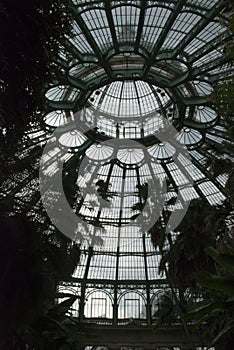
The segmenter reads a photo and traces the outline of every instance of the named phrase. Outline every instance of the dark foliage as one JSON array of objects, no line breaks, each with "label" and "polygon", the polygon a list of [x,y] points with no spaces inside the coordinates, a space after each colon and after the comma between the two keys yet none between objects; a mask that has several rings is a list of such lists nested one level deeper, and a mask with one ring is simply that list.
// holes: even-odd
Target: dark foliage
[{"label": "dark foliage", "polygon": [[217,241],[222,240],[225,235],[225,221],[230,209],[224,205],[219,207],[212,207],[204,200],[194,200],[191,204],[187,213],[183,220],[177,228],[177,238],[170,248],[170,249],[163,257],[161,261],[161,269],[164,269],[165,264],[168,263],[168,271],[170,278],[174,284],[183,289],[187,287],[196,288],[197,282],[197,274],[203,271],[207,271],[211,273],[215,272],[215,264],[212,258],[206,254],[205,249],[206,248],[211,245],[216,245]]},{"label": "dark foliage", "polygon": [[0,313],[2,321],[0,324],[0,335],[13,334],[15,330],[24,328],[46,313],[49,307],[53,306],[57,283],[62,280],[69,279],[79,261],[80,253],[79,246],[70,243],[68,239],[54,231],[54,235],[45,233],[40,225],[31,222],[21,214],[17,214],[13,216],[1,216],[1,234],[0,257],[0,283],[1,287],[0,298]]},{"label": "dark foliage", "polygon": [[[2,0],[0,4],[0,21],[1,25],[0,40],[0,128],[6,128],[8,142],[12,137],[20,139],[26,126],[35,118],[37,113],[43,109],[43,89],[47,83],[58,76],[60,68],[52,59],[59,52],[59,40],[63,37],[64,33],[69,31],[70,25],[68,6],[68,0],[25,0],[21,1],[13,0]],[[7,141],[0,132],[2,142]]]}]

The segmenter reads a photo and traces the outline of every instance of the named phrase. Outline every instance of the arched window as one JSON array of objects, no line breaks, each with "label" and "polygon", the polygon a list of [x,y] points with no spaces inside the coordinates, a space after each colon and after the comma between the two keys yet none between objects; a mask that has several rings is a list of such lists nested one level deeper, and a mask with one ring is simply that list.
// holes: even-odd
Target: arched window
[{"label": "arched window", "polygon": [[142,295],[138,293],[134,292],[128,292],[123,295],[120,300],[118,310],[118,318],[121,319],[145,319],[146,317],[146,310],[145,301]]},{"label": "arched window", "polygon": [[100,291],[95,290],[90,293],[87,298],[86,301],[84,314],[86,318],[105,318],[112,319],[113,317],[113,309],[112,302],[110,297],[106,292]]}]

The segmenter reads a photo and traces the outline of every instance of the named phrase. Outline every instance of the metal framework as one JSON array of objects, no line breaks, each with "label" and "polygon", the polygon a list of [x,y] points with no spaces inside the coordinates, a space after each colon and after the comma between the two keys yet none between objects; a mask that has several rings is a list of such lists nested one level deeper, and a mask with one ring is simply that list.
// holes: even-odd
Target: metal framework
[{"label": "metal framework", "polygon": [[[226,62],[223,53],[232,36],[227,27],[229,14],[226,10],[224,2],[219,0],[117,1],[72,0],[69,5],[74,17],[72,34],[61,43],[63,48],[58,59],[65,73],[61,79],[45,89],[46,111],[42,121],[32,126],[28,133],[28,146],[22,151],[21,158],[26,159],[32,153],[36,159],[35,145],[44,145],[57,126],[57,147],[51,150],[51,171],[57,171],[53,163],[59,156],[65,160],[64,171],[71,172],[71,164],[76,163],[78,172],[80,164],[85,157],[89,159],[85,174],[78,176],[77,184],[79,189],[74,207],[77,214],[89,223],[91,241],[82,243],[82,257],[72,282],[62,284],[61,289],[70,290],[81,297],[75,307],[75,314],[82,321],[94,320],[101,324],[123,325],[133,321],[142,326],[152,325],[160,294],[169,288],[165,276],[159,273],[160,251],[154,248],[147,233],[139,234],[139,227],[129,224],[133,215],[140,212],[132,210],[133,205],[142,200],[138,189],[156,174],[161,179],[168,180],[167,199],[182,196],[177,206],[202,195],[213,205],[224,199],[225,176],[215,178],[207,165],[215,155],[205,150],[213,144],[220,144],[224,141],[230,142],[223,126],[224,120],[223,115],[218,115],[210,98],[215,82],[233,77],[233,70]],[[17,178],[7,182],[5,187],[6,195],[16,196],[21,204],[25,201],[25,209],[33,214],[38,206],[38,196],[31,195],[32,189],[37,187],[36,174],[25,172],[24,178],[20,184]],[[191,158],[189,163],[179,154],[175,155],[175,148],[170,141],[157,139],[157,132],[165,126],[165,120],[177,130],[176,140],[186,147]],[[86,191],[95,187],[99,181],[99,191],[103,191],[112,207],[100,208],[93,194]],[[144,145],[145,154],[140,148],[125,149],[124,142],[127,138]],[[113,147],[100,142],[119,138],[123,144]],[[104,237],[99,235],[99,227],[104,227],[107,233]],[[172,205],[168,205],[172,213],[176,208]],[[161,346],[173,346],[173,342],[167,345],[162,342]],[[102,239],[102,246],[95,245]],[[73,130],[75,122],[78,130]],[[79,112],[83,107],[85,111]]]}]

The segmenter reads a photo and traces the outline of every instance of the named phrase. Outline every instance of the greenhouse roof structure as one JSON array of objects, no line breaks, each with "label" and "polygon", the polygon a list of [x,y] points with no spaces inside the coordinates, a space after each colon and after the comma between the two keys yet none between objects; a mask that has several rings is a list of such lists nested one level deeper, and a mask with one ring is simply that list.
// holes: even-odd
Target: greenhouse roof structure
[{"label": "greenhouse roof structure", "polygon": [[[30,152],[38,145],[47,145],[48,154],[44,154],[44,163],[48,176],[53,176],[58,170],[58,158],[63,164],[63,173],[67,179],[75,173],[77,190],[73,211],[85,224],[77,229],[73,238],[81,244],[82,256],[72,280],[61,285],[61,290],[71,291],[80,296],[73,313],[83,321],[93,320],[103,325],[124,325],[133,319],[141,325],[153,325],[158,298],[168,287],[165,275],[159,272],[161,250],[154,247],[148,231],[152,226],[144,226],[147,218],[158,210],[157,220],[167,229],[162,212],[163,208],[172,214],[183,210],[191,200],[203,197],[212,205],[220,203],[225,199],[226,175],[214,176],[210,164],[216,156],[213,148],[219,145],[231,143],[225,127],[224,116],[218,112],[211,97],[215,84],[233,78],[233,68],[228,62],[224,53],[234,38],[227,25],[230,14],[225,1],[215,0],[170,0],[146,1],[118,0],[114,1],[72,0],[69,6],[73,16],[72,31],[61,44],[61,51],[56,59],[61,67],[62,78],[45,87],[46,110],[39,123],[32,123],[27,135],[27,147],[21,152],[21,158],[30,156]],[[27,206],[33,190],[37,185],[36,173],[25,174],[24,189],[19,182],[6,184],[6,193],[13,192],[19,202],[23,202],[28,215],[33,215],[40,206],[38,197],[30,210]],[[149,196],[156,195],[157,200],[145,209],[144,189]],[[169,229],[174,240],[173,221]],[[167,239],[162,249],[167,249],[169,243]],[[179,219],[174,217],[176,224]]]}]

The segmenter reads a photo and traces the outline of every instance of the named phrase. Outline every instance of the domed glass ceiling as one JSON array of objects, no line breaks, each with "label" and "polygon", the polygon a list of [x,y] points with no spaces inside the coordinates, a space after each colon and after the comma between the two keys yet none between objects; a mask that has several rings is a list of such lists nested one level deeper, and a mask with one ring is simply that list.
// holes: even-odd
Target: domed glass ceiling
[{"label": "domed glass ceiling", "polygon": [[91,105],[89,110],[90,126],[95,123],[99,132],[103,132],[109,136],[121,138],[142,138],[150,135],[161,127],[163,127],[163,118],[173,120],[173,114],[178,113],[177,109],[169,95],[166,91],[162,89],[143,81],[138,80],[136,81],[117,81],[103,87],[93,92],[88,100]]},{"label": "domed glass ceiling", "polygon": [[[139,295],[150,303],[164,277],[159,275],[158,268],[160,253],[154,249],[146,232],[142,233],[131,219],[138,212],[131,209],[140,199],[139,187],[150,181],[154,173],[160,181],[166,181],[165,205],[172,213],[176,206],[183,207],[183,203],[199,196],[205,197],[212,205],[224,199],[225,176],[214,177],[209,166],[214,156],[211,145],[230,142],[226,132],[224,118],[217,113],[210,97],[215,83],[233,77],[233,67],[228,64],[223,53],[232,36],[227,28],[228,16],[224,2],[219,0],[119,1],[74,0],[69,3],[73,14],[73,31],[61,44],[61,51],[58,58],[63,76],[61,80],[46,88],[46,112],[42,121],[33,125],[28,133],[29,148],[21,153],[21,158],[28,157],[34,145],[44,145],[55,129],[53,140],[57,139],[55,146],[51,142],[50,158],[48,162],[48,174],[56,173],[56,159],[63,159],[65,175],[77,174],[77,196],[73,210],[89,224],[90,232],[79,232],[81,237],[89,236],[89,242],[82,241],[83,254],[81,263],[74,276],[78,293],[84,298],[85,290],[79,287],[79,283],[85,284],[89,296],[94,287],[100,288],[105,281],[106,289],[116,306],[123,293],[137,285],[139,294],[129,297],[133,306]],[[30,197],[36,176],[25,173],[24,190],[17,184],[6,186],[6,193],[16,192],[20,202],[26,194]],[[163,139],[160,133],[169,123],[176,130],[172,138]],[[94,191],[106,195],[106,206],[101,208]],[[189,160],[175,147],[178,143],[189,152]],[[85,157],[87,166],[83,175],[78,174],[80,164]],[[126,147],[125,140],[136,140],[139,146]],[[33,216],[38,205],[36,200],[29,214]],[[174,197],[178,199],[175,205],[167,204],[168,200]],[[122,144],[107,143],[120,138]],[[89,298],[86,316],[91,315]],[[91,254],[88,248],[88,243],[95,246]],[[99,233],[100,227],[105,229],[105,235]],[[100,300],[100,294],[93,297]]]}]

